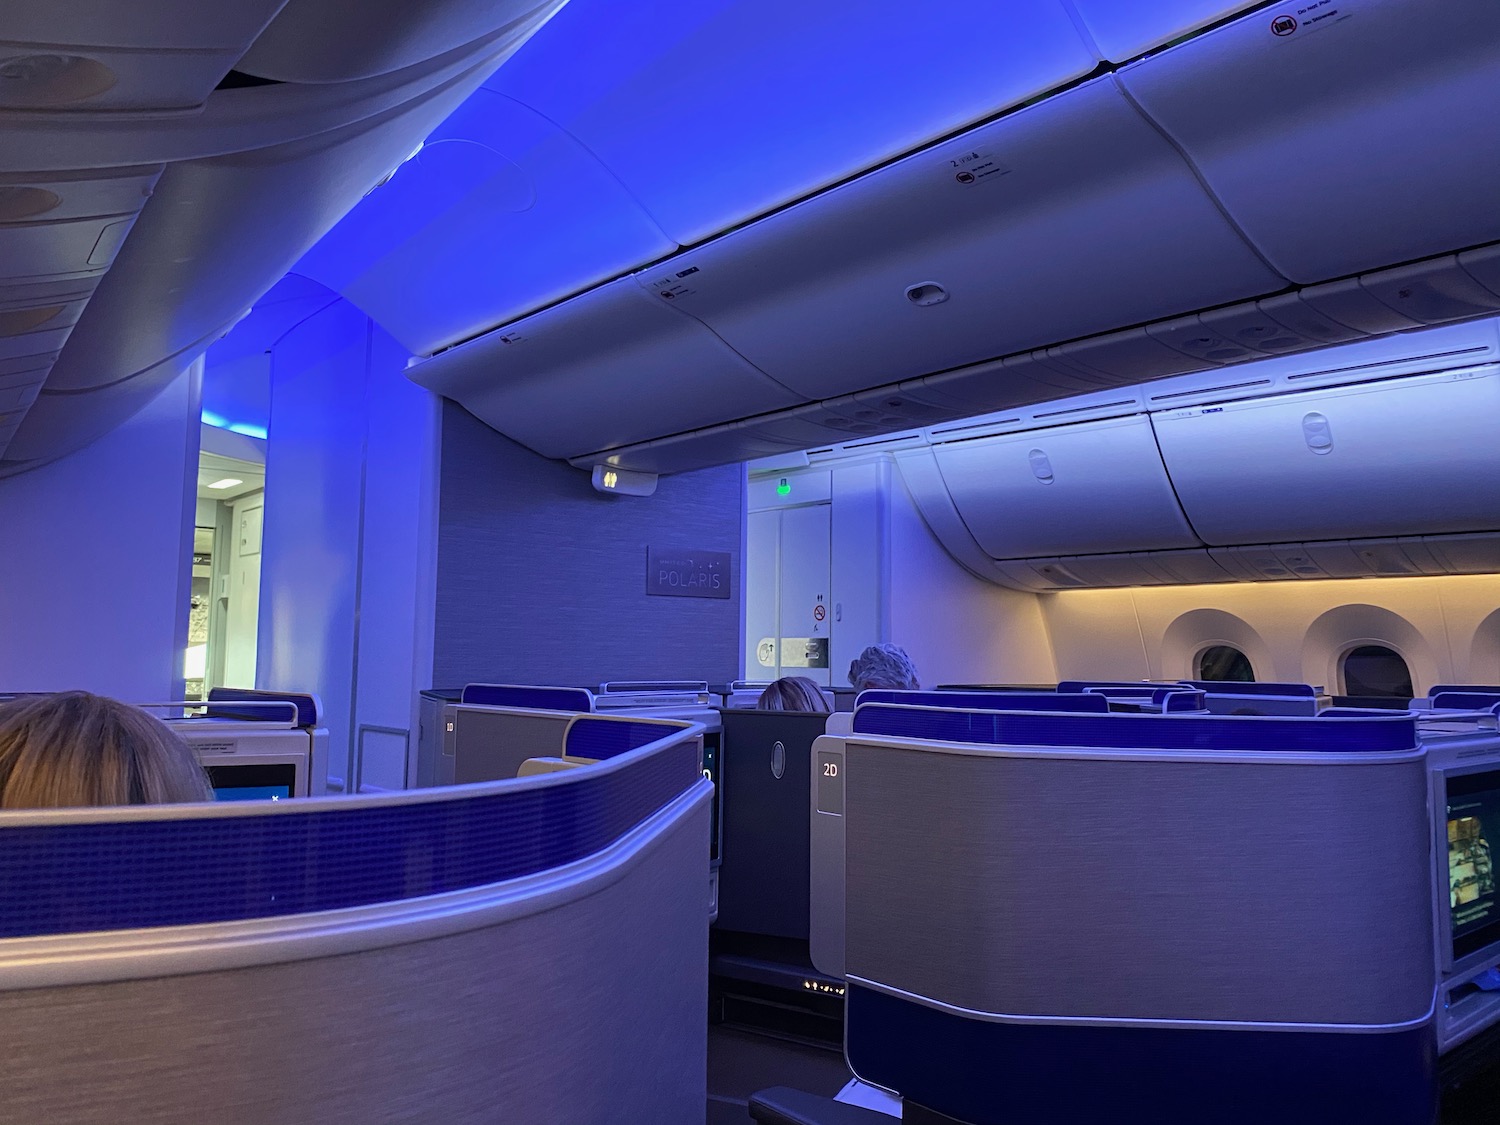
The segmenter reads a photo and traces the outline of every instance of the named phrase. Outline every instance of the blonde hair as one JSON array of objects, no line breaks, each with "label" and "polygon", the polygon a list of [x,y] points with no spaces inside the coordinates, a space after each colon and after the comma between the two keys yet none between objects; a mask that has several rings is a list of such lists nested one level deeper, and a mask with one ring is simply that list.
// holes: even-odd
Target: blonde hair
[{"label": "blonde hair", "polygon": [[808,677],[793,676],[779,679],[768,686],[757,701],[757,708],[764,710],[814,712],[825,713],[829,711],[827,701],[818,685]]},{"label": "blonde hair", "polygon": [[0,705],[0,809],[127,805],[205,801],[214,799],[211,785],[191,749],[166,724],[137,708],[80,690],[22,698]]}]

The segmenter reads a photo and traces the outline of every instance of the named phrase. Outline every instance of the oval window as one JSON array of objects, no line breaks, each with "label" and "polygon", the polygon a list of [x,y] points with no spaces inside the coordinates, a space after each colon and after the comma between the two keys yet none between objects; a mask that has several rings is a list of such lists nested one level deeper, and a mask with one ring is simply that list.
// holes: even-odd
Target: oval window
[{"label": "oval window", "polygon": [[1214,645],[1203,650],[1197,657],[1196,679],[1206,681],[1254,682],[1255,676],[1251,663],[1244,653],[1230,645]]},{"label": "oval window", "polygon": [[1360,697],[1412,698],[1413,686],[1409,669],[1401,655],[1388,647],[1377,645],[1362,645],[1351,650],[1342,657],[1341,666],[1345,695]]}]

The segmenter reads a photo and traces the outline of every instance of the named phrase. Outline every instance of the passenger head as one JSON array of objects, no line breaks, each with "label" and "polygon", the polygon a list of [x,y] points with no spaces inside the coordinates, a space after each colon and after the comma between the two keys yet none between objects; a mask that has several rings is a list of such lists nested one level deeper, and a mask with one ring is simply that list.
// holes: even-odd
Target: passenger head
[{"label": "passenger head", "polygon": [[792,676],[777,680],[768,686],[757,701],[756,707],[763,710],[813,712],[825,713],[829,711],[827,701],[818,685],[810,677]]},{"label": "passenger head", "polygon": [[0,809],[122,805],[206,801],[214,798],[208,779],[190,748],[166,724],[135,707],[85,692],[74,691],[24,698],[0,705]]},{"label": "passenger head", "polygon": [[872,689],[914,690],[920,687],[914,665],[910,657],[900,646],[883,643],[869,646],[851,663],[849,671],[849,682],[856,691]]}]

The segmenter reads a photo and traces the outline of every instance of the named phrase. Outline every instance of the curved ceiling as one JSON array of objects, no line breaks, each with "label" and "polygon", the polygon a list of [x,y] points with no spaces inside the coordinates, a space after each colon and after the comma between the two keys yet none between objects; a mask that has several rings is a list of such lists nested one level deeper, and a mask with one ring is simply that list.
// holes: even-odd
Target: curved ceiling
[{"label": "curved ceiling", "polygon": [[383,0],[389,16],[330,0],[246,0],[229,5],[153,0],[122,7],[104,0],[83,0],[65,5],[31,5],[7,15],[0,50],[0,477],[78,449],[130,416],[218,338],[330,227],[562,5],[564,0],[440,0],[416,6]]}]

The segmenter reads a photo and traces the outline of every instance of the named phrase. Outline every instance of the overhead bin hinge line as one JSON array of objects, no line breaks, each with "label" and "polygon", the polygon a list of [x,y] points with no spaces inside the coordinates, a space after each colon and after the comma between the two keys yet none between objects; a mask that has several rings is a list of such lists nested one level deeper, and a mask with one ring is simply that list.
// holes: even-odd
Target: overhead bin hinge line
[{"label": "overhead bin hinge line", "polygon": [[[662,237],[678,249],[615,273],[579,290],[543,303],[443,346],[420,358],[430,358],[625,278],[670,262],[684,253],[710,243],[909,158],[929,152],[964,135],[1102,77],[1115,75],[1119,70],[1152,54],[1158,47],[1120,61],[1100,59],[1099,65],[1088,73],[1049,88],[1033,96],[953,128],[910,149],[892,155],[761,212],[746,217],[693,242],[681,243],[666,233],[638,197],[586,143],[533,106],[482,85],[480,89],[513,102],[544,121],[579,146],[616,183]],[[1269,0],[1249,6],[1168,42],[1170,46],[1199,37],[1259,9],[1272,7],[1285,0]],[[1084,43],[1098,59],[1101,55],[1091,34],[1079,22],[1070,0],[1060,0]],[[1261,261],[1266,261],[1233,220],[1228,221]],[[1202,178],[1194,164],[1183,157],[1201,184]],[[1207,193],[1222,214],[1223,207],[1212,191]],[[1127,101],[1145,116],[1141,109],[1127,93]],[[1181,154],[1181,148],[1169,137],[1165,139]],[[1159,127],[1147,116],[1147,121],[1160,133]],[[1281,274],[1267,263],[1272,273]]]},{"label": "overhead bin hinge line", "polygon": [[1226,207],[1195,161],[1170,133],[1144,109],[1125,85],[1116,78],[1115,85],[1127,102],[1152,129],[1176,152],[1227,224],[1268,271],[1283,280],[1289,289],[1297,284],[1281,272],[1262,252],[1260,248]]},{"label": "overhead bin hinge line", "polygon": [[[753,362],[746,356],[732,345],[711,325],[685,309],[677,302],[660,302],[676,314],[684,317],[706,331],[728,351],[766,379],[787,392],[800,401],[799,407],[788,408],[794,410],[817,401],[785,384]],[[729,425],[749,419],[743,417],[718,424]]]},{"label": "overhead bin hinge line", "polygon": [[1155,428],[1155,412],[1148,410],[1145,415],[1150,427],[1153,443],[1158,452],[1158,457],[1163,469],[1165,478],[1172,492],[1174,500],[1187,526],[1200,545],[1206,547],[1210,546],[1194,525],[1186,507],[1183,503],[1175,482],[1172,478],[1171,470],[1160,444],[1159,436]]},{"label": "overhead bin hinge line", "polygon": [[1058,0],[1076,31],[1094,57],[1108,64],[1096,40],[1081,14],[1077,9],[1073,0]]},{"label": "overhead bin hinge line", "polygon": [[[680,250],[682,245],[663,229],[656,217],[639,197],[587,143],[564,126],[536,108],[509,95],[481,86],[482,91],[504,99],[546,122],[586,153],[592,161],[608,175],[639,210],[662,239]],[[635,268],[641,269],[666,258],[659,258]],[[664,257],[672,257],[671,252]]]}]

